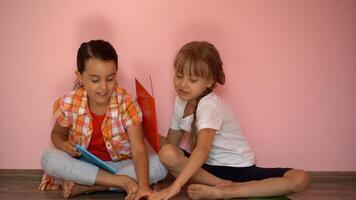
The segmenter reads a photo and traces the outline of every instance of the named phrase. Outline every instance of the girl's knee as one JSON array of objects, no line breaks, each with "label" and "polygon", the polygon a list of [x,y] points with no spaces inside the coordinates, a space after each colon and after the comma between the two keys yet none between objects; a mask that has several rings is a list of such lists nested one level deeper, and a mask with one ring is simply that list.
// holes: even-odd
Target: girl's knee
[{"label": "girl's knee", "polygon": [[296,191],[294,192],[300,192],[306,190],[308,188],[310,181],[309,175],[308,173],[304,171],[300,171],[300,172],[297,179],[296,180],[296,185],[295,189]]},{"label": "girl's knee", "polygon": [[175,166],[178,159],[177,159],[180,155],[180,153],[178,149],[175,145],[171,144],[165,144],[161,149],[159,153],[159,158],[164,165],[168,167],[173,166]]},{"label": "girl's knee", "polygon": [[67,154],[59,150],[55,149],[47,149],[43,154],[41,159],[41,163],[42,169],[51,175],[56,174],[56,171],[58,171],[58,168],[62,168],[61,162],[62,163],[63,163],[64,157],[68,156]]},{"label": "girl's knee", "polygon": [[49,149],[47,150],[42,154],[41,161],[41,166],[44,171],[48,171],[50,170],[50,166],[53,166],[53,162],[55,159],[53,158],[57,156],[54,155],[58,153],[57,150],[53,149]]},{"label": "girl's knee", "polygon": [[287,174],[287,177],[290,178],[291,182],[292,182],[291,187],[292,192],[299,192],[303,191],[308,188],[310,182],[308,173],[302,170],[290,170],[290,171],[286,173],[290,173],[289,174],[289,175]]}]

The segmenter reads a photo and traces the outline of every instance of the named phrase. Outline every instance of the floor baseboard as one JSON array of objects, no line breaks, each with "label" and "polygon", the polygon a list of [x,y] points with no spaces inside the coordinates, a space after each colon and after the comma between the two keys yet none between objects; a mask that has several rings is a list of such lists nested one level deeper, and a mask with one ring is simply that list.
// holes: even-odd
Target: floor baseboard
[{"label": "floor baseboard", "polygon": [[[356,182],[356,171],[310,171],[308,172],[312,181],[329,182]],[[0,169],[0,178],[4,179],[5,178],[18,178],[25,179],[23,178],[34,179],[41,179],[43,172],[43,170],[39,169]]]}]

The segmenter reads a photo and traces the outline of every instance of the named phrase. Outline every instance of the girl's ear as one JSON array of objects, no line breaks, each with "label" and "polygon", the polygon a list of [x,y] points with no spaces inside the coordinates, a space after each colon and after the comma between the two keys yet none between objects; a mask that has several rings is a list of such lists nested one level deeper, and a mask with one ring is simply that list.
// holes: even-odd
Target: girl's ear
[{"label": "girl's ear", "polygon": [[82,75],[79,71],[75,71],[76,76],[78,80],[82,83],[83,83],[82,76]]},{"label": "girl's ear", "polygon": [[211,79],[208,81],[207,88],[211,88],[213,86],[214,82],[214,81],[215,80]]}]

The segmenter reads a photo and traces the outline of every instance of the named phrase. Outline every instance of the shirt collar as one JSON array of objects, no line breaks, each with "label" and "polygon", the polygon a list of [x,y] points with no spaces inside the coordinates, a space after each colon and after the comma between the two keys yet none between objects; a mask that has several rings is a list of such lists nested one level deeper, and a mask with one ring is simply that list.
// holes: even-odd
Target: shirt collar
[{"label": "shirt collar", "polygon": [[[118,117],[119,107],[117,95],[117,91],[115,89],[110,98],[110,100],[106,114],[109,117],[113,118],[117,118]],[[82,97],[78,99],[81,99],[78,106],[78,115],[84,115],[90,113],[90,109],[89,108],[87,92],[83,89],[85,88],[81,88],[80,90],[79,88],[78,95],[80,95]]]},{"label": "shirt collar", "polygon": [[117,92],[115,89],[113,93],[112,93],[108,107],[107,114],[105,114],[109,117],[113,118],[117,118],[118,116],[119,109],[119,105],[117,96]]}]

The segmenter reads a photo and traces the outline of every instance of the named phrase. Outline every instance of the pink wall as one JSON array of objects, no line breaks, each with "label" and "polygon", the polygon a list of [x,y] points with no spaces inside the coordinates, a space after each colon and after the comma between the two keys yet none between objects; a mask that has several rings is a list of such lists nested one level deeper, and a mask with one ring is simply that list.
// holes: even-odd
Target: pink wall
[{"label": "pink wall", "polygon": [[80,42],[95,38],[108,39],[117,49],[120,61],[119,76],[120,84],[134,93],[134,77],[138,77],[148,87],[148,74],[152,75],[158,109],[160,133],[165,134],[168,127],[175,93],[172,86],[172,65],[174,54],[181,45],[192,40],[207,40],[215,44],[222,54],[227,78],[227,84],[218,90],[235,112],[257,156],[257,164],[265,166],[286,166],[321,171],[328,170],[345,171],[356,170],[356,36],[356,1],[348,0],[339,1],[317,0],[294,1],[290,0],[253,1],[190,1],[186,0],[154,1],[110,1],[0,0],[0,168],[40,168],[39,160],[42,152],[50,146],[50,131],[54,121],[51,111],[51,105],[57,97],[71,90],[74,78],[76,52]]}]

